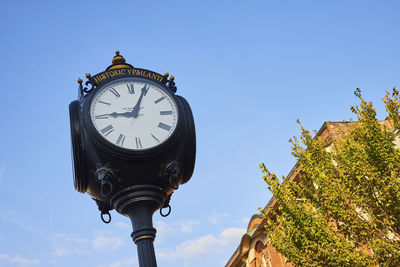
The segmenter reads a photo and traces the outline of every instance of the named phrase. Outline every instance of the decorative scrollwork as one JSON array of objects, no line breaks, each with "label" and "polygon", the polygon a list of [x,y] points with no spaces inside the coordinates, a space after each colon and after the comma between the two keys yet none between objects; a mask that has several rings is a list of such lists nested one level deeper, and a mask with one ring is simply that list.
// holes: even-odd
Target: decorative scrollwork
[{"label": "decorative scrollwork", "polygon": [[78,78],[78,84],[79,82],[78,91],[78,97],[79,99],[83,97],[86,94],[92,91],[95,87],[94,83],[90,80],[90,74],[87,74],[86,76],[89,80],[85,82],[86,87],[83,87],[82,82],[83,84],[83,80],[80,78]]},{"label": "decorative scrollwork", "polygon": [[88,86],[90,85],[90,88],[86,87],[83,88],[83,92],[86,93],[87,93],[91,92],[94,88],[95,87],[93,83],[91,83],[93,82],[89,80],[85,82],[85,85]]},{"label": "decorative scrollwork", "polygon": [[[174,81],[174,76],[169,76],[169,73],[167,71],[164,75],[164,79],[163,79],[165,86],[173,92],[176,93],[177,89],[177,88]],[[168,78],[169,77],[169,80]]]},{"label": "decorative scrollwork", "polygon": [[[166,84],[167,88],[169,88],[172,92],[176,93],[177,89],[177,88],[174,81],[172,80],[168,80]],[[171,77],[173,77],[172,75]]]},{"label": "decorative scrollwork", "polygon": [[176,161],[172,161],[167,164],[162,166],[163,169],[162,174],[165,180],[166,183],[167,181],[167,185],[171,187],[175,190],[177,190],[179,186],[179,180],[181,172],[181,168],[180,164]]}]

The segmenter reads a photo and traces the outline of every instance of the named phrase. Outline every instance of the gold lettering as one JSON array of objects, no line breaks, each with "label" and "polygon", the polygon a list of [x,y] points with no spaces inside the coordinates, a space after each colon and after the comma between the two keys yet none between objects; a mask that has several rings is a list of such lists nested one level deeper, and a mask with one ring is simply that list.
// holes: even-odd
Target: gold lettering
[{"label": "gold lettering", "polygon": [[101,77],[97,76],[95,76],[94,79],[96,83],[98,83],[102,80]]},{"label": "gold lettering", "polygon": [[126,76],[124,75],[139,76],[144,77],[160,82],[162,82],[165,77],[156,73],[149,71],[144,70],[127,68],[128,69],[118,69],[107,71],[103,73],[93,76],[92,78],[94,82],[99,83],[109,78],[117,76]]}]

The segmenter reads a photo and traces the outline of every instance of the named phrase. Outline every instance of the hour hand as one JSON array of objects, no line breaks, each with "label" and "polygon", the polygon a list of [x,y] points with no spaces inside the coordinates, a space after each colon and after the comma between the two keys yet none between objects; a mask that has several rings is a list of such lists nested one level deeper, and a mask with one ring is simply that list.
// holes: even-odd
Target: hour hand
[{"label": "hour hand", "polygon": [[120,113],[114,112],[112,113],[104,114],[95,116],[96,119],[100,119],[105,118],[111,117],[110,116],[115,118],[116,117],[131,117],[133,116],[131,112],[126,112]]}]

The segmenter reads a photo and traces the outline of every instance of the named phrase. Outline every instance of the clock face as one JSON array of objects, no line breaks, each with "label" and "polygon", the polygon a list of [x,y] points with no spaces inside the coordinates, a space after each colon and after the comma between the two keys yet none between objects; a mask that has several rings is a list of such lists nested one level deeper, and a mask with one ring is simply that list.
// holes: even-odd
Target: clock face
[{"label": "clock face", "polygon": [[174,99],[165,90],[162,86],[140,78],[127,78],[117,80],[109,83],[100,88],[93,97],[90,106],[90,117],[97,132],[105,139],[109,142],[121,148],[138,151],[153,148],[165,142],[173,133],[177,126],[178,116],[177,106]]}]

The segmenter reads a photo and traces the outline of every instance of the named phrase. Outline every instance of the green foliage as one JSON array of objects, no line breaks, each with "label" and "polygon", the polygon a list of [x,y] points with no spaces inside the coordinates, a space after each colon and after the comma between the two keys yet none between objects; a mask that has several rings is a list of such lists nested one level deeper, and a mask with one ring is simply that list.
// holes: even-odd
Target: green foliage
[{"label": "green foliage", "polygon": [[384,100],[387,111],[394,124],[394,130],[384,126],[376,119],[376,112],[371,102],[366,102],[362,97],[359,88],[354,92],[360,101],[359,106],[351,107],[352,112],[356,114],[359,122],[347,132],[342,132],[342,137],[330,144],[311,136],[310,132],[301,126],[301,137],[290,140],[292,144],[292,155],[300,162],[298,181],[289,180],[284,177],[282,182],[262,164],[260,166],[264,175],[263,177],[280,207],[276,210],[272,210],[267,214],[261,212],[267,220],[266,232],[273,246],[296,266],[400,266],[400,150],[394,146],[400,124],[400,100],[399,93],[394,87],[392,94],[386,93]]}]

